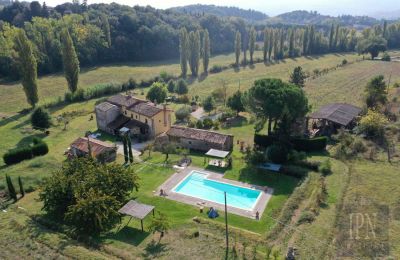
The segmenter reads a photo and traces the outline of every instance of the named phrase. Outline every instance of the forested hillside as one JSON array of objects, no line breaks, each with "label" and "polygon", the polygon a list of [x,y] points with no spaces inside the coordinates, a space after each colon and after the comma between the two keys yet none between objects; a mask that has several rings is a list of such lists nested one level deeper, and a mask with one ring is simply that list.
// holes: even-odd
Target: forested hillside
[{"label": "forested hillside", "polygon": [[[336,52],[355,51],[359,38],[381,37],[375,45],[392,48],[400,47],[400,24],[388,23],[376,25],[363,31],[362,36],[353,28],[340,25],[334,21],[328,26],[319,26],[317,20],[309,20],[316,23],[309,25],[267,25],[262,23],[252,24],[241,18],[233,17],[227,18],[205,13],[188,14],[139,6],[132,7],[115,4],[95,4],[91,5],[67,3],[51,8],[34,1],[30,3],[16,2],[0,11],[0,77],[15,80],[20,78],[17,60],[18,55],[15,46],[15,37],[20,27],[24,30],[33,50],[33,54],[37,63],[38,74],[42,75],[61,71],[63,67],[61,49],[60,32],[65,28],[69,30],[81,67],[90,66],[113,62],[133,62],[178,59],[180,55],[179,30],[184,27],[189,32],[199,32],[199,39],[202,44],[206,30],[209,35],[209,53],[213,55],[238,51],[243,53],[238,62],[246,64],[249,58],[251,64],[254,50],[264,50],[264,61],[273,57],[276,61],[283,58]],[[240,42],[236,42],[238,35]]]},{"label": "forested hillside", "polygon": [[261,12],[249,9],[247,10],[235,7],[218,6],[212,5],[205,5],[197,4],[195,5],[190,5],[179,7],[170,8],[169,10],[187,14],[197,15],[210,14],[218,16],[227,17],[237,17],[242,18],[249,21],[260,21],[269,17]]},{"label": "forested hillside", "polygon": [[315,11],[310,11],[298,10],[294,11],[278,15],[279,16],[268,18],[267,22],[272,24],[277,23],[290,24],[307,25],[305,24],[324,25],[329,25],[335,23],[345,26],[360,27],[372,26],[380,23],[380,21],[374,18],[366,16],[360,16],[344,15],[336,17],[331,16],[327,15],[322,15]]}]

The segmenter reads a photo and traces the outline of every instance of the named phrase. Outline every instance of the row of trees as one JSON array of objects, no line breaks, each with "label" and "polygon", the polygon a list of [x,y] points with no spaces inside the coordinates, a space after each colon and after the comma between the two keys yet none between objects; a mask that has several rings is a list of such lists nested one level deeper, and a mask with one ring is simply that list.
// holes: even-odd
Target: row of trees
[{"label": "row of trees", "polygon": [[180,36],[179,38],[181,74],[183,77],[187,77],[188,67],[188,63],[189,65],[192,76],[197,76],[199,73],[199,69],[200,59],[202,59],[204,73],[208,72],[209,61],[210,57],[210,40],[208,31],[206,28],[202,33],[202,37],[199,30],[195,31],[187,32],[186,28],[182,28],[180,31]]},{"label": "row of trees", "polygon": [[[38,65],[38,73],[43,74],[60,71],[63,66],[62,60],[61,37],[62,28],[67,27],[75,47],[78,58],[82,66],[96,64],[100,62],[157,60],[178,57],[183,49],[187,50],[191,46],[198,50],[191,52],[193,60],[192,65],[195,74],[199,72],[196,65],[203,55],[242,50],[244,62],[251,61],[254,50],[258,47],[264,51],[265,59],[278,59],[303,55],[325,53],[335,51],[353,51],[359,38],[354,30],[334,24],[330,27],[285,25],[271,26],[257,25],[253,27],[240,18],[220,18],[216,16],[207,14],[200,16],[154,9],[150,7],[131,7],[114,4],[99,4],[89,5],[64,4],[50,10],[33,2],[30,6],[25,3],[15,3],[0,11],[0,73],[1,77],[13,77],[17,79],[22,76],[18,72],[14,57],[13,38],[17,31],[17,27],[22,28],[32,43],[33,52]],[[393,48],[400,46],[400,24],[386,24],[367,29],[363,32],[362,39],[372,34],[379,35],[386,39],[388,47]],[[193,31],[192,37],[188,32],[187,39],[187,43],[180,46],[181,30],[184,26],[187,31]],[[208,68],[208,59],[203,59],[203,67]],[[264,42],[264,46],[258,46],[260,42]],[[206,30],[209,37],[204,37]],[[208,48],[197,47],[202,45]],[[250,60],[247,56],[250,51]]]},{"label": "row of trees", "polygon": [[[38,92],[37,73],[37,60],[34,54],[34,46],[27,36],[24,30],[18,29],[13,39],[16,62],[19,73],[22,77],[21,82],[28,102],[33,108],[39,100]],[[68,83],[69,90],[72,92],[76,91],[78,86],[79,72],[80,68],[79,65],[79,61],[75,50],[74,45],[67,28],[64,28],[61,33],[61,43],[62,57],[64,68],[65,76]]]}]

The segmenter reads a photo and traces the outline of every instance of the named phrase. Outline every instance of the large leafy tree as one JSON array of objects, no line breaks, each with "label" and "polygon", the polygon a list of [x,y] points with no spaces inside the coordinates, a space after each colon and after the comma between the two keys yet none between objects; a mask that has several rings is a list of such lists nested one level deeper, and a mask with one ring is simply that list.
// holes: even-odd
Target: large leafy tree
[{"label": "large leafy tree", "polygon": [[159,104],[164,102],[167,96],[168,92],[166,87],[164,83],[158,82],[154,82],[156,83],[153,83],[148,92],[146,98],[151,101]]},{"label": "large leafy tree", "polygon": [[367,107],[371,108],[375,108],[380,105],[384,105],[387,101],[387,87],[382,74],[371,79],[368,83],[365,90],[366,94],[366,101]]},{"label": "large leafy tree", "polygon": [[227,106],[233,110],[237,112],[237,116],[238,116],[240,112],[244,111],[245,109],[243,102],[242,95],[243,95],[241,91],[239,89],[238,91],[234,93],[231,97],[228,98],[227,102]]},{"label": "large leafy tree", "polygon": [[235,41],[235,65],[238,66],[240,65],[240,61],[241,47],[241,35],[240,31],[238,31],[236,32]]},{"label": "large leafy tree", "polygon": [[203,42],[203,70],[205,74],[206,72],[207,74],[208,70],[210,55],[210,44],[209,33],[207,29],[204,31]]},{"label": "large leafy tree", "polygon": [[285,114],[285,120],[292,122],[305,116],[309,109],[307,97],[302,89],[292,84],[286,83],[279,79],[263,79],[255,81],[252,87],[245,93],[244,98],[245,103],[249,110],[255,114],[258,119],[262,122],[268,121],[268,134],[272,134],[272,121],[277,125],[281,120]]},{"label": "large leafy tree", "polygon": [[204,111],[208,112],[209,114],[215,107],[215,101],[213,97],[212,96],[208,96],[203,102],[203,107]]},{"label": "large leafy tree", "polygon": [[128,199],[131,192],[139,187],[137,175],[133,173],[131,168],[127,168],[121,165],[113,164],[107,165],[96,162],[93,158],[78,158],[65,162],[60,170],[56,171],[52,176],[44,181],[39,197],[43,204],[43,208],[48,214],[57,219],[65,221],[78,231],[87,234],[97,234],[110,229],[116,225],[119,221],[118,211]]},{"label": "large leafy tree", "polygon": [[37,64],[36,59],[33,52],[33,48],[31,43],[28,39],[24,30],[18,30],[14,42],[15,49],[18,55],[17,61],[20,72],[22,76],[22,85],[28,102],[33,108],[39,100],[38,94],[37,77]]},{"label": "large leafy tree", "polygon": [[77,90],[78,86],[80,67],[79,62],[72,39],[69,32],[67,28],[63,29],[61,34],[62,50],[62,54],[64,70],[65,77],[67,81],[69,90],[73,93]]},{"label": "large leafy tree", "polygon": [[187,28],[181,28],[179,36],[179,45],[180,57],[181,75],[184,77],[186,77],[187,73],[187,67],[189,51],[188,48],[189,48],[188,37],[188,33],[186,29]]},{"label": "large leafy tree", "polygon": [[370,36],[372,37],[365,38],[361,40],[357,43],[357,51],[362,54],[364,54],[368,53],[371,55],[371,59],[373,59],[378,56],[380,52],[382,52],[386,51],[387,47],[387,42],[383,37],[377,36]]}]

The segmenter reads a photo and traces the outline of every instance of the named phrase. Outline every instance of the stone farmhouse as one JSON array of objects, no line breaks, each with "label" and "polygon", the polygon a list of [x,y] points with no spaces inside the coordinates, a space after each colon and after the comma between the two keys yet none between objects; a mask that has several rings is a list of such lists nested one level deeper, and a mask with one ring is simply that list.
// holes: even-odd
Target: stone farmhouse
[{"label": "stone farmhouse", "polygon": [[80,137],[73,142],[70,146],[70,148],[67,154],[68,158],[88,156],[90,151],[92,157],[103,163],[108,162],[112,162],[116,160],[117,152],[117,148],[114,144],[106,142],[91,138],[84,137]]},{"label": "stone farmhouse", "polygon": [[107,99],[107,101],[96,106],[95,110],[98,129],[114,135],[118,134],[120,129],[125,127],[130,130],[131,135],[135,137],[140,137],[146,139],[151,139],[169,130],[171,126],[171,114],[174,112],[165,105],[157,105],[149,101],[140,99],[129,95],[118,94]]}]

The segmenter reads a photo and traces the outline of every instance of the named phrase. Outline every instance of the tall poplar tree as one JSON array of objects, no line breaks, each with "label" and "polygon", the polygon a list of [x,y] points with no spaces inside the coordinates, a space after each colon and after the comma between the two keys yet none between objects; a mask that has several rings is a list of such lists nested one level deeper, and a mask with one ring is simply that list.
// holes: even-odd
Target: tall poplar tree
[{"label": "tall poplar tree", "polygon": [[249,47],[250,59],[250,63],[253,64],[254,62],[253,57],[255,49],[256,35],[256,31],[253,26],[250,30],[249,37]]},{"label": "tall poplar tree", "polygon": [[180,33],[180,55],[180,59],[181,73],[183,77],[186,77],[188,69],[187,67],[189,51],[188,48],[189,48],[188,37],[188,33],[186,29],[187,28],[181,28]]},{"label": "tall poplar tree", "polygon": [[279,32],[280,31],[276,30],[274,32],[274,60],[278,60],[279,58]]},{"label": "tall poplar tree", "polygon": [[33,52],[32,44],[28,39],[24,30],[20,29],[17,33],[14,42],[15,49],[18,54],[17,62],[20,72],[22,76],[22,84],[26,97],[28,103],[34,108],[39,99],[38,97],[37,80],[37,62]]},{"label": "tall poplar tree", "polygon": [[200,58],[200,46],[201,48],[200,39],[200,35],[199,31],[193,32],[192,30],[189,35],[189,51],[190,49],[189,62],[190,68],[193,76],[197,76],[198,75],[198,71]]},{"label": "tall poplar tree", "polygon": [[104,14],[103,13],[100,17],[101,22],[101,26],[104,34],[106,38],[107,44],[110,49],[111,45],[111,31],[109,21],[106,15]]},{"label": "tall poplar tree", "polygon": [[236,58],[235,63],[238,68],[240,64],[241,45],[241,35],[240,31],[238,31],[236,32],[235,43],[235,60]]},{"label": "tall poplar tree", "polygon": [[73,94],[77,90],[78,86],[79,76],[80,69],[79,62],[75,49],[72,39],[67,28],[64,28],[61,33],[62,52],[62,56],[64,69],[64,73],[68,84],[69,89]]},{"label": "tall poplar tree", "polygon": [[307,55],[308,54],[307,52],[308,44],[309,30],[307,26],[303,34],[303,55]]},{"label": "tall poplar tree", "polygon": [[339,36],[339,27],[340,29],[339,25],[336,25],[335,33],[333,42],[332,46],[333,50],[335,50],[336,51],[338,46]]},{"label": "tall poplar tree", "polygon": [[314,53],[315,49],[315,30],[314,25],[311,25],[310,27],[308,40],[309,40],[307,51],[307,53],[312,54]]},{"label": "tall poplar tree", "polygon": [[243,43],[242,45],[243,53],[243,63],[246,67],[247,63],[247,57],[248,41],[248,33],[246,32],[242,35],[242,39]]},{"label": "tall poplar tree", "polygon": [[268,52],[268,60],[271,60],[272,53],[274,40],[274,32],[271,28],[269,31],[269,37]]},{"label": "tall poplar tree", "polygon": [[294,57],[295,55],[295,34],[294,29],[291,29],[289,32],[289,57]]},{"label": "tall poplar tree", "polygon": [[330,31],[329,42],[329,51],[333,51],[333,47],[334,35],[335,34],[334,31],[334,24],[332,23]]},{"label": "tall poplar tree", "polygon": [[263,53],[263,57],[264,63],[266,63],[268,58],[268,53],[269,45],[268,47],[269,41],[269,31],[270,30],[266,29],[264,31],[264,36]]},{"label": "tall poplar tree", "polygon": [[209,33],[207,29],[205,29],[203,39],[203,67],[204,73],[207,73],[208,71],[209,62],[210,54],[210,44]]},{"label": "tall poplar tree", "polygon": [[279,59],[283,59],[284,55],[284,49],[285,37],[285,33],[283,29],[280,30],[279,48]]}]

